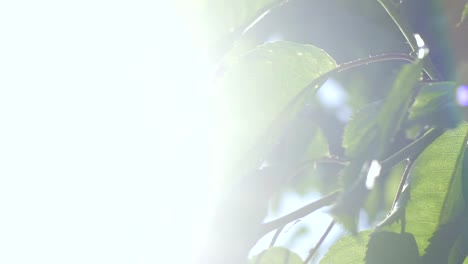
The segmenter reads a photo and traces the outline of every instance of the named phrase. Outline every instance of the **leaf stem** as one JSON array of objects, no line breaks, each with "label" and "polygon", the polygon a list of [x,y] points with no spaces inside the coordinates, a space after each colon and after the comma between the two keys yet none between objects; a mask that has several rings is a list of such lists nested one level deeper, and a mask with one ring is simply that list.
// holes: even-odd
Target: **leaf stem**
[{"label": "leaf stem", "polygon": [[412,51],[416,51],[418,48],[418,46],[416,42],[416,39],[411,36],[411,31],[409,28],[407,23],[403,23],[401,18],[399,18],[396,9],[395,11],[395,6],[391,4],[388,0],[378,0],[378,1],[382,6],[394,22],[408,43]]},{"label": "leaf stem", "polygon": [[336,221],[332,220],[322,236],[321,237],[315,246],[310,250],[308,255],[304,262],[304,264],[306,264],[310,262],[313,256],[314,256],[318,249],[324,241],[334,226]]},{"label": "leaf stem", "polygon": [[255,16],[251,19],[242,25],[236,28],[231,32],[224,36],[219,42],[217,49],[221,50],[215,55],[216,57],[215,61],[217,61],[219,65],[215,68],[219,68],[222,62],[228,53],[232,48],[243,36],[269,13],[273,10],[278,8],[290,1],[288,0],[283,0],[279,1],[274,1],[273,3],[269,4],[257,12]]},{"label": "leaf stem", "polygon": [[403,160],[411,156],[417,156],[421,152],[438,137],[443,133],[443,129],[432,128],[419,138],[399,151],[382,161],[380,163],[384,171],[385,170],[389,170]]},{"label": "leaf stem", "polygon": [[327,72],[320,77],[314,80],[301,91],[292,101],[293,102],[297,101],[300,97],[310,89],[314,89],[318,88],[317,85],[325,79],[325,80],[337,73],[340,73],[346,71],[363,66],[366,66],[370,64],[383,62],[386,61],[402,61],[411,63],[415,63],[417,60],[416,58],[408,54],[402,53],[386,53],[388,54],[383,54],[371,56],[368,58],[363,58],[341,64],[335,68]]},{"label": "leaf stem", "polygon": [[270,129],[278,125],[281,121],[300,100],[310,91],[318,91],[319,85],[330,77],[337,73],[343,72],[348,70],[375,63],[378,63],[386,61],[403,61],[413,63],[415,63],[417,59],[409,54],[401,53],[387,53],[389,54],[384,54],[372,56],[368,58],[359,59],[341,64],[337,67],[325,73],[321,76],[319,78],[315,79],[299,92],[280,113],[270,126]]},{"label": "leaf stem", "polygon": [[408,54],[402,53],[387,53],[389,54],[384,54],[372,56],[368,58],[365,58],[359,59],[345,63],[341,64],[336,68],[337,72],[341,72],[354,68],[374,63],[386,61],[404,61],[414,63],[417,59],[414,57]]},{"label": "leaf stem", "polygon": [[276,241],[283,229],[284,229],[285,225],[284,225],[280,227],[276,230],[276,231],[270,243],[269,248],[272,248],[274,245]]},{"label": "leaf stem", "polygon": [[408,162],[405,167],[405,169],[401,178],[397,193],[396,193],[392,206],[391,211],[394,209],[398,200],[399,199],[402,192],[405,184],[406,184],[409,174],[409,172],[414,162],[414,158],[412,157],[410,158],[408,158]]},{"label": "leaf stem", "polygon": [[[395,7],[390,0],[378,0],[378,1],[386,11],[400,31],[406,40],[410,47],[413,52],[418,52],[419,48],[415,39],[412,33],[413,31],[410,29],[409,24],[400,17],[399,16]],[[429,59],[425,59],[423,63],[423,67],[428,77],[432,80],[439,79],[439,75],[436,70],[435,67]]]},{"label": "leaf stem", "polygon": [[322,158],[310,160],[306,160],[300,163],[295,170],[295,171],[288,179],[292,179],[299,175],[303,172],[310,166],[314,166],[314,167],[319,164],[333,164],[343,166],[343,167],[349,164],[349,161],[338,157],[324,157]]},{"label": "leaf stem", "polygon": [[259,231],[261,237],[262,236],[273,230],[277,229],[291,222],[307,215],[323,207],[330,205],[337,200],[338,196],[340,192],[339,191],[335,191],[303,207],[284,216],[270,222],[262,224],[262,225]]}]

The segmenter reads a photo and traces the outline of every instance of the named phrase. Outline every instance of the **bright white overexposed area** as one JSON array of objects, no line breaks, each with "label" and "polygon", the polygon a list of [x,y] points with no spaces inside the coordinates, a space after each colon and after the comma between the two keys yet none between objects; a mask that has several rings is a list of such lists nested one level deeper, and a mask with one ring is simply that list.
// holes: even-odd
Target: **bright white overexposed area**
[{"label": "bright white overexposed area", "polygon": [[209,179],[213,132],[211,92],[207,84],[208,68],[186,26],[187,22],[171,1],[138,0],[134,1],[87,0],[81,1],[44,1],[21,0],[0,2],[0,263],[8,264],[21,263],[100,263],[188,263],[194,216],[203,200]]}]

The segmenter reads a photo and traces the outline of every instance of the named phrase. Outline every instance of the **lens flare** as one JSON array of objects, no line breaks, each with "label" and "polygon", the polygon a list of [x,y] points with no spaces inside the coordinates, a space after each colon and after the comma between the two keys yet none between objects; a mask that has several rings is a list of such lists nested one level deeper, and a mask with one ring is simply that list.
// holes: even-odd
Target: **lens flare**
[{"label": "lens flare", "polygon": [[377,160],[373,160],[370,166],[366,180],[366,186],[368,190],[372,190],[375,184],[376,178],[379,177],[381,170],[382,166],[381,165]]},{"label": "lens flare", "polygon": [[458,86],[457,93],[457,99],[458,103],[462,106],[468,106],[468,85],[463,85],[459,87]]}]

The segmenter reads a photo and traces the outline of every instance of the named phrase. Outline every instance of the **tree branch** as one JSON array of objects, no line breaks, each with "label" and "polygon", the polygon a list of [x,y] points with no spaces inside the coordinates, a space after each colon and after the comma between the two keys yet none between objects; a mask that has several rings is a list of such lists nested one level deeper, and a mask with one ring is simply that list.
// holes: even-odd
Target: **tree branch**
[{"label": "tree branch", "polygon": [[291,222],[307,215],[325,206],[331,205],[332,203],[336,201],[340,192],[336,191],[331,193],[326,196],[303,207],[291,213],[270,222],[262,224],[259,232],[261,236],[262,236],[273,230],[277,229]]},{"label": "tree branch", "polygon": [[326,238],[334,226],[336,221],[332,220],[322,236],[321,237],[315,246],[310,250],[308,255],[304,262],[304,264],[305,264],[309,263],[312,258]]},{"label": "tree branch", "polygon": [[383,170],[388,170],[403,160],[411,156],[416,156],[426,148],[430,144],[444,132],[442,129],[432,128],[422,136],[391,156],[380,162],[381,166],[382,166]]}]

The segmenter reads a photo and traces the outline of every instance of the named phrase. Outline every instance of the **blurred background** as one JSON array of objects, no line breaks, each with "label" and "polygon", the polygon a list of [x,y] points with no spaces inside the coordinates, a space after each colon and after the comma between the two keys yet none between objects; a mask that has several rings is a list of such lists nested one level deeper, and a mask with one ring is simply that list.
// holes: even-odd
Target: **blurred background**
[{"label": "blurred background", "polygon": [[[224,171],[233,158],[226,149],[242,143],[228,140],[226,128],[220,120],[229,121],[233,127],[250,125],[246,120],[224,116],[220,110],[220,90],[217,84],[233,58],[262,43],[283,40],[312,44],[325,50],[339,63],[378,54],[398,52],[409,53],[408,45],[379,4],[371,0],[355,1],[334,0],[322,1],[292,0],[272,10],[241,36],[246,26],[242,21],[249,21],[276,1],[225,1],[207,0],[185,1],[85,1],[75,2],[26,0],[0,2],[0,263],[187,263],[201,241],[218,197],[226,191],[232,181]],[[410,23],[430,48],[430,55],[444,79],[468,85],[468,21],[458,26],[465,1],[418,0],[395,3],[412,18]],[[331,154],[342,154],[340,132],[352,112],[366,104],[384,98],[400,64],[387,63],[374,67],[367,67],[344,74],[326,83],[319,101],[316,117],[328,139]],[[291,246],[304,257],[328,222],[326,213],[320,213],[291,228],[277,243]],[[300,182],[276,198],[272,206],[270,218],[284,214],[320,196],[312,183]],[[267,240],[257,246],[253,253],[263,250],[269,244]],[[302,237],[306,240],[292,243],[289,237]],[[349,95],[349,88],[359,91]]]}]

